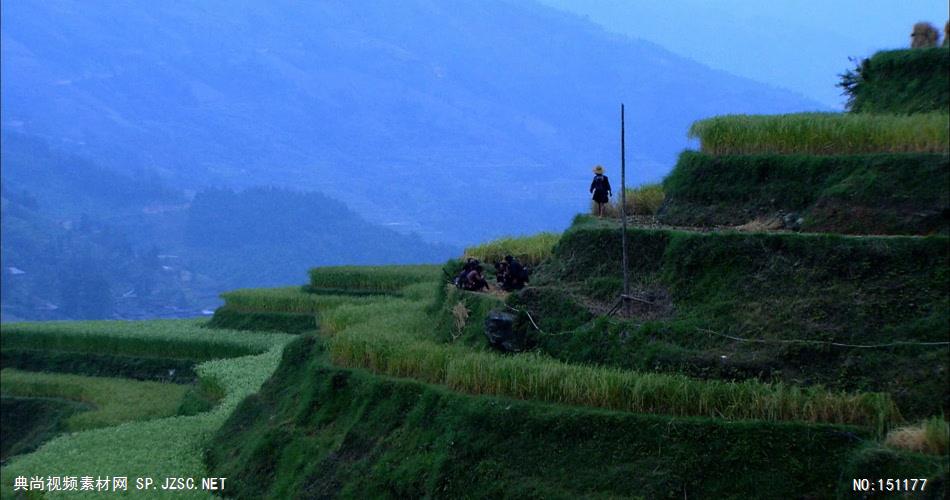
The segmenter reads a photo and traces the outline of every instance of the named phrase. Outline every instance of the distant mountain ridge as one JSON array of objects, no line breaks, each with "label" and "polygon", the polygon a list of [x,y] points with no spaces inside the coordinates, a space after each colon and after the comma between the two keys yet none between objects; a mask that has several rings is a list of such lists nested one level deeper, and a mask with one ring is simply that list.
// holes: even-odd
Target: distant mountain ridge
[{"label": "distant mountain ridge", "polygon": [[369,223],[340,202],[318,193],[258,187],[236,192],[229,189],[204,189],[191,196],[152,177],[133,177],[48,147],[41,138],[3,133],[0,154],[3,159],[0,230],[0,292],[3,321],[67,319],[135,319],[196,316],[217,306],[219,293],[239,287],[303,284],[309,266],[343,264],[436,263],[458,254],[459,249],[424,242],[421,238]]},{"label": "distant mountain ridge", "polygon": [[723,113],[800,111],[822,107],[798,95],[719,72],[681,58],[650,43],[609,34],[591,22],[535,3],[506,0],[439,2],[425,0],[348,2],[116,2],[109,5],[62,0],[4,3],[2,20],[3,128],[38,135],[110,168],[154,168],[178,187],[196,189],[208,185],[243,186],[269,184],[319,190],[340,199],[374,221],[422,233],[431,240],[467,243],[503,234],[565,227],[573,213],[586,208],[585,185],[591,163],[614,164],[618,156],[618,104],[627,103],[631,183],[660,178],[686,144],[685,129],[695,119]]}]

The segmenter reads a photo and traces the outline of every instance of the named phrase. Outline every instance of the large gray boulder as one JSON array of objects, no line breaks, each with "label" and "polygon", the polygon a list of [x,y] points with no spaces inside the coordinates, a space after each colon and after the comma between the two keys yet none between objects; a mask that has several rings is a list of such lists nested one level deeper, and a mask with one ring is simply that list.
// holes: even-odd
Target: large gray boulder
[{"label": "large gray boulder", "polygon": [[513,327],[516,316],[510,313],[498,310],[491,310],[487,316],[485,322],[485,334],[491,346],[496,348],[505,352],[520,352],[526,349],[526,341],[524,333],[514,331]]}]

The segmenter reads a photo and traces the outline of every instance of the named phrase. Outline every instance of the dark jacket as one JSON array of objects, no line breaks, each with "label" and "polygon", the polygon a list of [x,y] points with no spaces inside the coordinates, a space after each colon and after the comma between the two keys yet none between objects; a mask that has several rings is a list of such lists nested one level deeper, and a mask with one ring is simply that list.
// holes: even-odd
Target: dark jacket
[{"label": "dark jacket", "polygon": [[591,184],[590,190],[593,194],[593,201],[600,203],[605,203],[608,201],[611,190],[609,180],[606,175],[596,174]]}]

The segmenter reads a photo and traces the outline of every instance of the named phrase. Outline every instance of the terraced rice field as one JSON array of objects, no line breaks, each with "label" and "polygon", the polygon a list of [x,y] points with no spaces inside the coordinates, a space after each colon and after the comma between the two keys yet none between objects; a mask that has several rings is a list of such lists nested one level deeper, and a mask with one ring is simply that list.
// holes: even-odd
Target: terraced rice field
[{"label": "terraced rice field", "polygon": [[689,130],[689,136],[700,140],[702,152],[715,155],[762,154],[797,154],[830,155],[909,152],[924,153],[944,153],[950,150],[950,114],[933,112],[910,115],[890,115],[823,113],[806,113],[783,115],[725,115],[695,122]]},{"label": "terraced rice field", "polygon": [[[143,322],[91,322],[12,324],[2,326],[3,348],[70,349],[82,352],[107,352],[127,355],[203,358],[194,368],[199,380],[197,386],[123,379],[20,371],[7,369],[3,371],[3,396],[58,398],[88,403],[91,409],[67,416],[65,427],[72,432],[51,439],[35,451],[15,457],[2,467],[3,498],[12,497],[13,478],[38,476],[81,477],[208,477],[202,456],[213,434],[244,398],[257,391],[277,366],[284,345],[295,336],[284,334],[264,334],[204,328],[202,321],[147,321]],[[217,396],[216,404],[195,414],[183,408],[187,393],[196,387]],[[207,498],[207,492],[152,491],[159,498]],[[46,492],[47,497],[100,498],[103,492],[61,492]]]}]

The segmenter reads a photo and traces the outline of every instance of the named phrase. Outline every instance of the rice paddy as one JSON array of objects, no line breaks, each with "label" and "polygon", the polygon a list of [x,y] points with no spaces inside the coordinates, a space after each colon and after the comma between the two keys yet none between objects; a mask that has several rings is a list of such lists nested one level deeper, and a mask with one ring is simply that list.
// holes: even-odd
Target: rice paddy
[{"label": "rice paddy", "polygon": [[441,266],[433,265],[394,265],[392,266],[343,266],[314,268],[310,270],[310,288],[318,290],[326,290],[347,292],[392,293],[409,284],[430,281],[441,278]]},{"label": "rice paddy", "polygon": [[647,413],[732,419],[789,420],[865,425],[881,431],[889,424],[901,420],[897,408],[887,395],[875,393],[854,394],[750,381],[740,383],[695,380],[684,376],[646,373],[603,367],[569,364],[536,354],[505,356],[485,351],[476,351],[451,344],[436,343],[432,320],[428,315],[425,301],[393,299],[384,302],[337,307],[320,318],[330,334],[328,348],[333,362],[342,366],[369,369],[380,374],[412,378],[449,387],[462,392]]},{"label": "rice paddy", "polygon": [[220,294],[226,305],[242,311],[259,312],[314,313],[321,310],[326,310],[339,305],[360,301],[370,302],[379,299],[383,296],[350,297],[306,292],[302,287],[282,287],[280,288],[248,289],[240,289]]},{"label": "rice paddy", "polygon": [[335,363],[349,367],[367,368],[381,374],[411,378],[444,385],[462,392],[637,412],[684,416],[704,416],[728,419],[790,420],[865,425],[882,431],[887,424],[900,420],[899,411],[887,395],[873,393],[851,394],[748,381],[739,383],[697,380],[682,376],[632,372],[618,369],[568,364],[538,355],[504,357],[491,353],[464,352],[459,349],[387,335],[370,338],[355,331],[338,334],[330,341],[330,352]]},{"label": "rice paddy", "polygon": [[[626,188],[626,196],[625,213],[628,215],[655,215],[659,210],[665,198],[665,193],[661,184],[656,183],[654,184],[646,184],[633,188]],[[614,195],[613,200],[605,206],[604,215],[613,218],[619,218],[621,214],[621,200],[619,195]],[[591,202],[591,214],[597,214],[597,203]]]},{"label": "rice paddy", "polygon": [[551,255],[554,246],[560,240],[560,234],[551,232],[543,232],[532,236],[512,237],[504,237],[479,245],[466,248],[464,252],[466,257],[474,257],[486,263],[491,263],[503,260],[506,255],[511,255],[516,258],[524,265],[535,266]]},{"label": "rice paddy", "polygon": [[806,113],[782,115],[725,115],[694,122],[689,131],[689,136],[700,140],[702,152],[717,155],[758,154],[794,154],[835,155],[869,153],[944,153],[950,150],[950,114],[933,112],[909,115],[844,114],[836,113]]},{"label": "rice paddy", "polygon": [[203,328],[204,320],[162,320],[137,322],[117,321],[92,321],[21,323],[3,324],[0,345],[4,349],[39,349],[148,357],[206,360],[233,357],[263,352],[292,338],[288,335],[278,334],[272,337],[246,332]]},{"label": "rice paddy", "polygon": [[[295,336],[282,334],[259,334],[202,328],[199,321],[151,321],[147,322],[96,322],[50,323],[3,325],[3,348],[11,344],[41,348],[71,347],[95,352],[98,348],[126,353],[149,352],[162,355],[203,354],[208,360],[194,367],[203,386],[220,388],[223,397],[213,409],[191,416],[174,416],[186,386],[80,376],[3,371],[3,394],[51,395],[91,402],[99,408],[69,416],[68,425],[77,431],[51,439],[34,452],[14,457],[1,469],[3,498],[13,497],[12,486],[14,477],[48,476],[209,477],[203,458],[214,433],[245,397],[257,391],[279,363],[283,346]],[[207,498],[207,491],[155,491],[150,494],[158,498]],[[67,495],[71,498],[100,498],[102,492],[46,492],[46,496]],[[238,353],[238,357],[227,357],[228,353]]]},{"label": "rice paddy", "polygon": [[[722,420],[790,421],[858,425],[881,434],[902,418],[890,396],[879,393],[854,393],[757,381],[731,382],[563,362],[535,352],[508,356],[458,343],[445,343],[433,305],[443,284],[437,267],[417,274],[396,272],[374,279],[366,268],[337,269],[318,274],[325,289],[385,289],[391,296],[309,294],[298,288],[242,290],[224,294],[229,305],[278,312],[292,311],[318,315],[331,362],[342,367],[365,369],[381,375],[410,378],[467,394],[505,397],[556,404],[681,417],[703,417]],[[203,362],[195,369],[203,383],[221,387],[225,396],[215,409],[198,415],[143,419],[126,415],[122,424],[93,429],[111,422],[89,411],[69,417],[72,429],[92,429],[57,437],[32,453],[17,457],[2,470],[5,489],[15,477],[55,469],[58,474],[75,475],[102,474],[137,476],[199,477],[208,474],[201,456],[213,435],[242,399],[258,390],[278,364],[282,348],[292,335],[208,330],[196,321],[164,321],[143,323],[97,322],[4,325],[3,347],[109,350],[126,354],[161,350],[164,354],[208,356],[214,350],[252,354]],[[125,380],[112,390],[105,379],[90,381],[86,387],[74,376],[51,376],[11,385],[16,394],[39,395],[72,394],[72,398],[97,404],[104,413],[113,412],[106,401],[94,401],[82,391],[117,392],[130,390]],[[26,376],[10,370],[4,372],[5,391],[8,377]],[[180,401],[179,395],[169,395],[166,401]],[[126,396],[115,396],[134,406]]]},{"label": "rice paddy", "polygon": [[189,386],[176,384],[139,381],[117,378],[94,377],[66,374],[53,374],[4,369],[1,373],[3,380],[2,392],[4,396],[61,398],[91,404],[93,409],[73,415],[66,420],[66,427],[70,432],[117,425],[123,423],[172,416],[176,414]]}]

